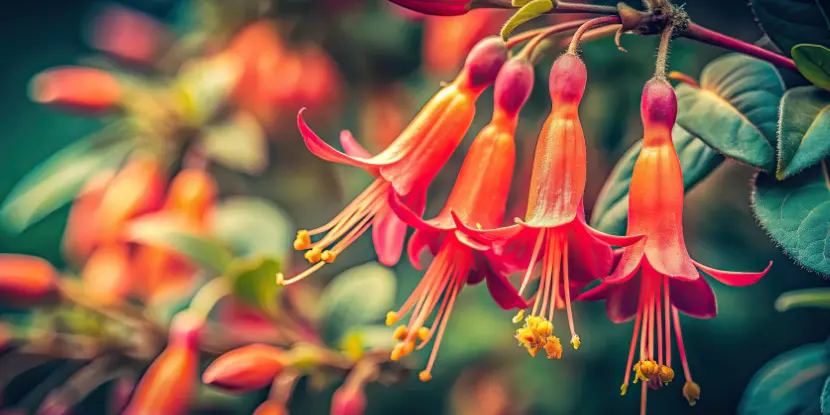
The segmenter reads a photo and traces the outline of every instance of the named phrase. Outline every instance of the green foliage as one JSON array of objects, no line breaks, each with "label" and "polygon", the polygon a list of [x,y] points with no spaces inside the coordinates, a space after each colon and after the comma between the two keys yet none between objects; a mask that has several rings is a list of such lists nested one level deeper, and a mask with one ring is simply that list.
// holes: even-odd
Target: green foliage
[{"label": "green foliage", "polygon": [[126,232],[126,236],[130,241],[172,250],[181,254],[201,265],[219,273],[227,269],[233,258],[232,254],[220,241],[210,237],[201,236],[182,230],[177,220],[163,215],[156,215],[134,221]]},{"label": "green foliage", "polygon": [[824,160],[817,165],[787,180],[779,181],[769,175],[761,173],[755,179],[752,200],[754,214],[764,228],[778,245],[799,264],[818,273],[830,275],[830,215],[830,175],[828,171],[828,161]]},{"label": "green foliage", "polygon": [[[620,159],[606,181],[604,186],[595,203],[591,223],[595,228],[604,232],[621,235],[625,233],[627,224],[628,202],[628,193],[635,163],[642,147],[642,139],[633,145]],[[706,177],[722,163],[724,158],[680,126],[676,124],[672,132],[673,142],[681,162],[685,190],[689,190]]]},{"label": "green foliage", "polygon": [[257,257],[253,258],[237,258],[229,265],[225,275],[231,282],[235,296],[242,301],[272,315],[276,313],[280,291],[282,287],[275,283],[276,274],[281,271],[280,262],[274,259],[265,257]]},{"label": "green foliage", "polygon": [[759,24],[763,30],[782,51],[789,51],[795,46],[801,43],[812,43],[830,46],[830,7],[827,2],[820,0],[809,1],[793,0],[750,0],[750,4]]},{"label": "green foliage", "polygon": [[826,46],[806,44],[801,44],[794,47],[791,52],[794,61],[800,73],[811,82],[815,85],[826,90],[830,90],[830,50]]},{"label": "green foliage", "polygon": [[281,263],[286,264],[292,248],[294,225],[286,213],[273,203],[263,198],[243,196],[238,196],[225,199],[215,207],[211,223],[211,234],[228,244],[237,256],[253,256],[260,255],[278,259]]},{"label": "green foliage", "polygon": [[738,409],[738,415],[772,415],[813,414],[818,412],[822,387],[830,371],[830,357],[827,344],[810,344],[787,352],[771,360],[757,373],[746,390]]},{"label": "green foliage", "polygon": [[777,179],[785,179],[817,163],[830,153],[830,104],[830,93],[815,87],[799,87],[787,91],[782,101],[780,118],[778,168],[776,174]]},{"label": "green foliage", "polygon": [[322,315],[324,323],[324,329],[327,334],[331,333],[330,338],[339,339],[350,327],[367,324],[381,319],[394,305],[396,286],[396,280],[393,272],[377,263],[368,263],[347,270],[337,276],[326,287],[320,297],[319,302],[323,306]]},{"label": "green foliage", "polygon": [[784,86],[778,71],[769,63],[742,55],[732,54],[715,60],[708,64],[701,75],[700,89],[683,83],[676,88],[679,109],[677,123],[720,153],[736,160],[767,171],[773,171],[775,162],[775,145],[779,103],[784,93]]},{"label": "green foliage", "polygon": [[813,307],[830,308],[830,289],[826,288],[814,288],[787,292],[781,295],[775,302],[775,306],[778,311],[785,311],[792,308],[803,307]]},{"label": "green foliage", "polygon": [[267,138],[263,129],[255,118],[249,115],[245,116],[240,115],[226,121],[207,128],[200,141],[201,148],[207,157],[228,168],[253,175],[261,174],[268,164],[268,147]]},{"label": "green foliage", "polygon": [[824,384],[822,391],[820,405],[821,415],[830,415],[830,377],[829,375]]},{"label": "green foliage", "polygon": [[234,60],[218,57],[216,58],[191,61],[182,67],[174,84],[174,90],[178,93],[179,107],[186,122],[195,126],[200,126],[211,120],[226,103],[241,74],[241,64]]}]

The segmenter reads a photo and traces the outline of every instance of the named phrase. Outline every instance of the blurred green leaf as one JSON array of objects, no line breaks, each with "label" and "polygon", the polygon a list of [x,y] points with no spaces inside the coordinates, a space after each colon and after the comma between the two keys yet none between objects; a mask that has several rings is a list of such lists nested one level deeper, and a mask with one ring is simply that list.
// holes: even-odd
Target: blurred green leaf
[{"label": "blurred green leaf", "polygon": [[220,124],[214,125],[208,128],[201,140],[201,147],[207,157],[231,169],[253,175],[262,173],[268,163],[268,151],[267,138],[264,131],[254,116],[246,114],[237,114],[236,116]]},{"label": "blurred green leaf", "polygon": [[781,294],[775,303],[776,310],[783,312],[792,308],[805,307],[813,307],[830,308],[830,288],[816,288],[812,289],[808,289],[792,291]]},{"label": "blurred green leaf", "polygon": [[[628,204],[628,193],[635,163],[642,147],[642,140],[635,143],[620,159],[606,181],[594,206],[591,223],[595,228],[604,232],[621,235],[625,234],[627,224]],[[690,134],[679,125],[675,125],[672,131],[672,137],[674,145],[680,159],[684,181],[684,186],[687,192],[711,173],[723,162],[724,158],[713,150],[700,140]]]},{"label": "blurred green leaf", "polygon": [[233,259],[232,253],[216,239],[208,237],[196,235],[183,230],[179,223],[173,218],[161,215],[147,217],[131,222],[125,232],[125,237],[130,241],[175,251],[204,266],[219,272],[224,272]]},{"label": "blurred green leaf", "polygon": [[25,176],[10,193],[0,208],[0,223],[11,232],[20,232],[72,200],[88,180],[99,171],[120,165],[133,147],[133,143],[129,141],[116,141],[123,132],[122,124],[116,123],[92,135],[71,144],[49,158]]},{"label": "blurred green leaf", "polygon": [[242,70],[241,63],[226,54],[190,61],[182,66],[173,86],[178,95],[176,95],[178,107],[187,122],[194,126],[201,126],[213,118],[221,108],[225,106],[236,85]]},{"label": "blurred green leaf", "polygon": [[775,164],[775,146],[779,104],[784,92],[784,86],[778,71],[771,64],[743,55],[731,54],[708,63],[701,76],[700,89],[683,83],[676,88],[679,110],[677,123],[720,153],[735,160],[772,172]]},{"label": "blurred green leaf", "polygon": [[785,181],[778,181],[769,175],[760,173],[756,176],[752,198],[753,211],[757,219],[777,244],[800,265],[822,274],[830,275],[830,173],[828,173],[828,159],[817,165]]},{"label": "blurred green leaf", "polygon": [[280,261],[266,257],[257,258],[238,258],[231,263],[225,275],[231,281],[234,293],[237,298],[250,305],[272,314],[275,312],[281,287],[276,284],[276,274],[281,271]]},{"label": "blurred green leaf", "polygon": [[779,146],[778,165],[776,176],[779,180],[787,178],[817,163],[830,153],[830,103],[830,92],[812,86],[795,88],[786,92],[781,103],[781,111],[779,125]]},{"label": "blurred green leaf", "polygon": [[260,255],[277,258],[285,265],[293,249],[294,225],[288,215],[276,205],[265,199],[255,197],[239,196],[226,199],[215,208],[212,220],[212,229],[211,234],[216,236],[232,247],[237,255],[245,256]]},{"label": "blurred green leaf", "polygon": [[351,358],[355,360],[359,359],[364,351],[369,350],[381,350],[386,349],[391,350],[397,342],[393,337],[394,332],[394,328],[383,325],[366,325],[362,326],[354,326],[350,328],[344,333],[339,342],[339,347],[347,353]]},{"label": "blurred green leaf", "polygon": [[821,45],[801,44],[792,48],[791,54],[799,72],[813,84],[825,90],[830,90],[830,49]]},{"label": "blurred green leaf", "polygon": [[825,1],[817,0],[813,1],[791,0],[749,0],[757,21],[762,29],[782,51],[789,51],[799,43],[812,43],[830,46],[830,21],[827,20],[830,15],[830,7]]},{"label": "blurred green leaf", "polygon": [[821,414],[824,415],[830,415],[830,377],[829,375],[825,382],[822,391],[820,404]]},{"label": "blurred green leaf", "polygon": [[390,270],[376,263],[372,262],[349,269],[335,277],[322,293],[319,302],[323,306],[322,317],[326,332],[335,332],[333,338],[337,339],[352,326],[361,325],[379,320],[384,317],[394,304],[396,285],[394,273]]},{"label": "blurred green leaf", "polygon": [[810,344],[784,353],[770,361],[756,373],[745,392],[738,409],[738,415],[784,415],[817,413],[820,405],[821,392],[825,379],[830,373],[830,359],[826,344]]}]

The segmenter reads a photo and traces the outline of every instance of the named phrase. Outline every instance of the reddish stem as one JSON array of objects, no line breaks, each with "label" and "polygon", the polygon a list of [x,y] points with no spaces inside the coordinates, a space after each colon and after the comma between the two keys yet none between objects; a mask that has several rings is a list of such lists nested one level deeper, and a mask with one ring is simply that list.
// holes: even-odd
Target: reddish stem
[{"label": "reddish stem", "polygon": [[507,43],[507,47],[510,48],[514,47],[518,44],[532,38],[540,37],[544,38],[555,34],[571,30],[574,30],[578,28],[588,21],[590,19],[580,19],[538,29],[527,31],[510,38]]},{"label": "reddish stem", "polygon": [[576,31],[572,37],[570,45],[568,49],[568,53],[575,54],[582,36],[587,30],[597,27],[621,23],[621,17],[614,15],[612,16],[605,16],[592,19],[586,22]]},{"label": "reddish stem", "polygon": [[[547,13],[582,13],[597,14],[616,15],[618,11],[617,7],[590,4],[562,2],[556,2],[555,8]],[[512,5],[511,0],[488,0],[484,1],[480,1],[484,4],[477,7],[486,8],[496,8],[515,9],[516,7]]]},{"label": "reddish stem", "polygon": [[688,28],[681,33],[682,36],[696,41],[742,53],[771,63],[779,67],[794,71],[798,71],[792,59],[776,53],[722,34],[703,27],[694,23],[689,23]]}]

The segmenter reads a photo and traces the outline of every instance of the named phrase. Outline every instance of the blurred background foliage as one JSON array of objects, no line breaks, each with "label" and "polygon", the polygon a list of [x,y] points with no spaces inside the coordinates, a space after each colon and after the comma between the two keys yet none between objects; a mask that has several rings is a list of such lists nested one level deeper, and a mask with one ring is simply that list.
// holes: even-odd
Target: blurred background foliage
[{"label": "blurred background foliage", "polygon": [[[748,202],[751,170],[729,161],[688,195],[684,222],[690,254],[702,263],[725,269],[757,269],[769,259],[776,261],[769,275],[753,286],[739,289],[713,284],[719,301],[719,317],[713,321],[684,319],[689,362],[703,395],[697,406],[691,409],[680,394],[680,384],[649,396],[654,413],[735,414],[743,393],[755,372],[775,356],[808,343],[824,343],[830,333],[827,311],[804,308],[778,312],[773,304],[782,291],[828,285],[820,276],[803,271],[776,249],[752,218]],[[619,388],[631,326],[608,323],[601,303],[577,304],[582,347],[559,361],[532,360],[514,343],[511,316],[495,307],[482,287],[469,289],[459,298],[432,382],[420,383],[415,375],[394,386],[372,384],[367,388],[368,414],[586,414],[637,413],[638,396],[619,397]],[[455,47],[453,30],[429,31],[436,18],[408,19],[381,0],[279,0],[267,14],[278,19],[281,34],[290,45],[319,44],[336,63],[339,90],[328,90],[321,95],[335,104],[314,118],[311,125],[324,137],[334,137],[342,129],[350,129],[371,151],[383,148],[438,88],[440,81],[452,79],[456,66],[449,50]],[[5,56],[0,79],[0,126],[0,195],[6,196],[23,175],[60,148],[100,128],[101,121],[60,112],[28,100],[26,87],[34,74],[51,67],[78,63],[80,58],[94,54],[84,40],[84,29],[101,3],[87,0],[42,0],[5,4],[0,27],[0,48]],[[288,236],[294,229],[324,223],[370,180],[356,169],[333,166],[308,154],[293,121],[297,108],[285,108],[270,133],[270,164],[262,173],[250,175],[219,167],[213,168],[222,197],[251,194],[275,201],[292,218],[283,231]],[[588,91],[580,110],[589,146],[589,178],[585,205],[588,210],[617,159],[640,137],[639,101],[642,84],[651,76],[656,38],[623,37],[628,53],[620,53],[608,38],[584,46],[589,76]],[[0,252],[35,255],[61,266],[60,243],[69,208],[63,208],[18,236],[0,232]],[[741,39],[753,41],[762,36],[744,2],[696,0],[685,7],[696,22]],[[550,105],[546,86],[551,57],[538,65],[537,86],[523,114],[519,132],[520,159],[513,201],[524,201],[521,181],[527,181],[535,138]],[[155,16],[183,32],[205,22],[188,15],[183,0],[128,0],[120,4]],[[725,52],[682,40],[673,43],[670,68],[696,77],[706,63]],[[375,260],[369,237],[364,237],[351,247],[348,254],[304,283],[319,287],[343,270]],[[289,409],[295,414],[324,414],[336,384],[321,392],[305,380],[299,383]],[[435,212],[450,189],[464,153],[456,154],[431,190],[428,213]],[[394,270],[397,280],[395,305],[403,302],[421,275],[403,260]],[[247,404],[204,406],[203,413],[249,413],[265,393],[247,395]],[[47,366],[18,380],[6,399],[15,400],[29,385],[56,369]],[[491,95],[483,96],[471,135],[488,121]],[[99,393],[90,397],[89,411],[100,410],[105,397]],[[272,73],[274,77],[293,76],[287,66]],[[482,33],[495,33],[499,27],[498,18]],[[295,82],[308,82],[302,71]]]}]

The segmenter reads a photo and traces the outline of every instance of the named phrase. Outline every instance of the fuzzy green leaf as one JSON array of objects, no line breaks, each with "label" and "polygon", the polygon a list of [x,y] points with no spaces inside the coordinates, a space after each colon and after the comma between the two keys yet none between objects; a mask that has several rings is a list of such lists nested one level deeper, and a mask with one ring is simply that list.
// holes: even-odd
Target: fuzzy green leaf
[{"label": "fuzzy green leaf", "polygon": [[800,73],[812,83],[817,86],[826,90],[830,90],[830,49],[821,45],[801,44],[792,48],[791,52],[795,63]]},{"label": "fuzzy green leaf", "polygon": [[777,179],[785,179],[817,163],[830,153],[830,96],[830,92],[811,86],[791,89],[785,94],[781,104],[781,112],[780,116],[778,168],[776,174]]}]

